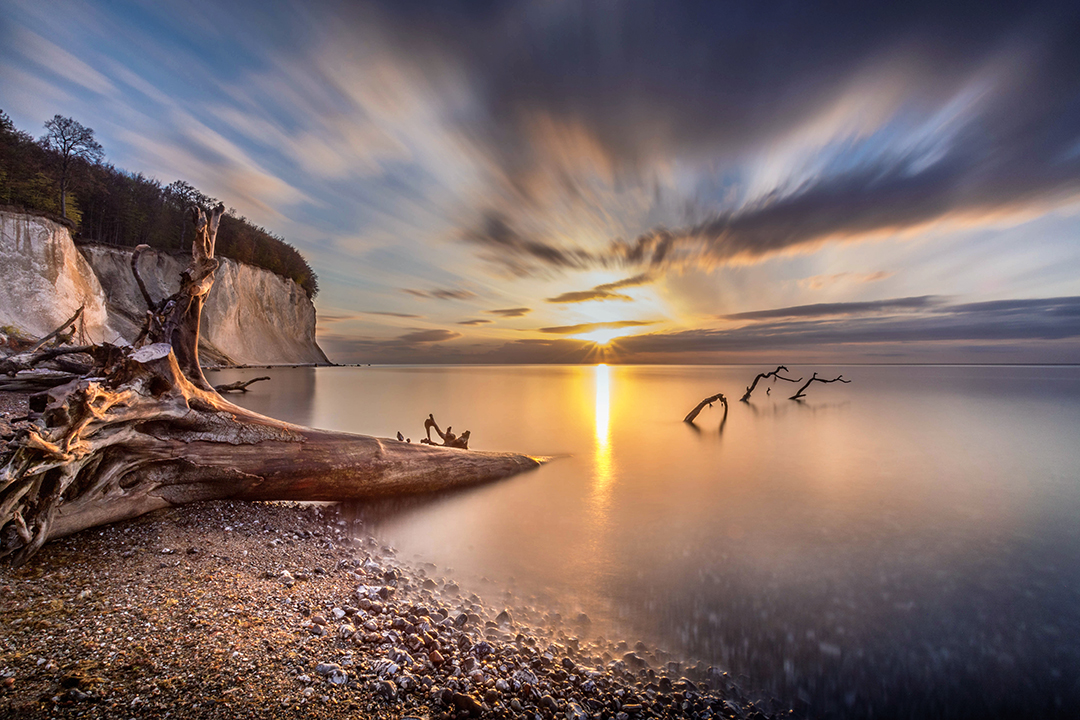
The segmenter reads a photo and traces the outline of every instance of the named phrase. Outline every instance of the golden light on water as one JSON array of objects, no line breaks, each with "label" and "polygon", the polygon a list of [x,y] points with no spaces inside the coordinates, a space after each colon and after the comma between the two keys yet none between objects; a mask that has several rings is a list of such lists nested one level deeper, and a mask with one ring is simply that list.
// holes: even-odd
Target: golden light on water
[{"label": "golden light on water", "polygon": [[606,513],[607,497],[609,493],[609,486],[613,477],[613,467],[610,436],[611,376],[611,368],[605,364],[597,364],[594,372],[596,391],[595,414],[595,437],[594,478],[592,498],[593,512],[600,516]]},{"label": "golden light on water", "polygon": [[595,368],[596,401],[595,406],[595,429],[598,452],[600,448],[608,448],[609,442],[610,402],[610,369],[606,364],[600,363]]}]

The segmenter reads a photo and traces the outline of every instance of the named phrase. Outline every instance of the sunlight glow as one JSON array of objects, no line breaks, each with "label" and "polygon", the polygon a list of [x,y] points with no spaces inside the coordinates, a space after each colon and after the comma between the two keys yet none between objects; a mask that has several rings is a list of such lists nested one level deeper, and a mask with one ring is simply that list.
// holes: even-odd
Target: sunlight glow
[{"label": "sunlight glow", "polygon": [[571,336],[578,339],[587,340],[601,346],[606,345],[614,339],[626,336],[633,333],[633,329],[621,328],[603,328],[582,334]]}]

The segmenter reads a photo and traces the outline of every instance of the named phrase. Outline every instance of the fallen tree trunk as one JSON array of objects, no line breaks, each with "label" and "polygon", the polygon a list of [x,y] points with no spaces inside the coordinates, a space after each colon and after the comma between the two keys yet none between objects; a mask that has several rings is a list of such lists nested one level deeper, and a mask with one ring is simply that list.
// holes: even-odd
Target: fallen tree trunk
[{"label": "fallen tree trunk", "polygon": [[191,263],[183,273],[179,292],[150,308],[138,348],[93,347],[94,369],[88,374],[31,398],[31,419],[15,424],[16,434],[0,456],[0,554],[19,564],[35,554],[45,542],[86,528],[136,516],[156,509],[209,499],[286,500],[343,500],[442,490],[504,478],[539,465],[538,459],[510,453],[479,452],[309,429],[262,416],[229,403],[208,384],[198,363],[198,336],[203,302],[214,281],[214,244],[223,206],[208,215],[193,208],[196,230]]}]

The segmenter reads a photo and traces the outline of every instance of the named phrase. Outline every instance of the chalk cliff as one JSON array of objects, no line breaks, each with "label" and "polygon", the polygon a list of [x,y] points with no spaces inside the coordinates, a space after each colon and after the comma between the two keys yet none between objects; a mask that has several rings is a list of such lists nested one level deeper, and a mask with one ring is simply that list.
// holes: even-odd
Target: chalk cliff
[{"label": "chalk cliff", "polygon": [[[75,246],[66,227],[40,217],[0,211],[0,326],[10,326],[25,336],[36,337],[50,332],[83,304],[87,339],[96,342],[135,339],[146,311],[130,268],[131,250],[97,245]],[[315,341],[316,310],[304,291],[292,281],[265,270],[223,258],[203,313],[200,352],[204,364],[297,364],[329,362]],[[140,258],[139,268],[154,301],[175,293],[186,257],[150,250]]]}]

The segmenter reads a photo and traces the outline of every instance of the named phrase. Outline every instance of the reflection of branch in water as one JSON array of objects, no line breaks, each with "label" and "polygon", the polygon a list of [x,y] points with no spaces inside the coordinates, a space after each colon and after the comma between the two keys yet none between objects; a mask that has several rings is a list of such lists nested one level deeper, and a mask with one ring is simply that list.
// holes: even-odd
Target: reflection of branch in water
[{"label": "reflection of branch in water", "polygon": [[[796,404],[803,412],[808,411],[814,414],[820,412],[843,409],[848,407],[851,403],[847,401],[827,403],[809,403],[800,399]],[[785,405],[779,407],[790,407]]]}]

